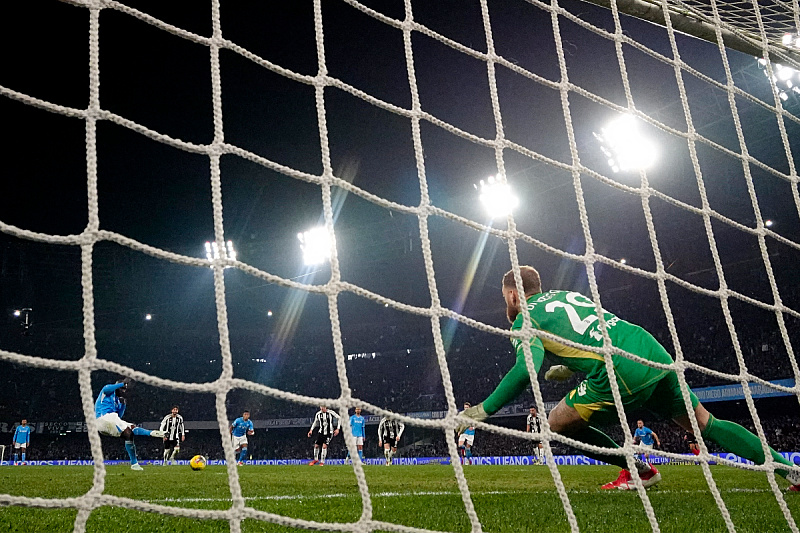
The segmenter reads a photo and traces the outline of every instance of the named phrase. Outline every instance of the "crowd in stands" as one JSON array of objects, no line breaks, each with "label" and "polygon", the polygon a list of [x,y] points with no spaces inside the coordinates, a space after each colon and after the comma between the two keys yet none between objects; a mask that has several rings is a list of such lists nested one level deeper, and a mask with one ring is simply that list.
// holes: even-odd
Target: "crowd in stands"
[{"label": "crowd in stands", "polygon": [[[395,412],[435,411],[447,409],[441,366],[428,320],[410,320],[389,325],[349,324],[343,334],[347,380],[354,397]],[[231,330],[231,347],[235,377],[293,393],[317,397],[337,398],[341,391],[330,332],[299,332],[278,341],[275,333]],[[140,330],[97,331],[98,357],[149,374],[181,382],[208,383],[218,379],[222,366],[217,333],[178,329],[144,332]],[[91,390],[80,390],[77,372],[0,362],[0,372],[12,377],[0,390],[0,420],[9,429],[23,417],[31,421],[83,421],[87,409],[103,385],[121,378],[107,371],[93,371]],[[515,361],[509,339],[443,320],[444,354],[456,402],[477,402],[489,395]],[[670,296],[681,352],[686,361],[729,374],[741,373],[729,326],[718,301],[699,305]],[[739,304],[732,312],[741,355],[749,373],[767,380],[795,377],[782,330],[771,312]],[[125,418],[133,422],[158,421],[176,404],[187,421],[217,420],[214,393],[187,393],[140,383],[133,390]],[[61,360],[77,360],[83,355],[84,341],[81,329],[52,329],[32,336],[3,335],[2,350]],[[316,409],[312,406],[281,400],[260,393],[236,389],[228,393],[226,415],[231,421],[247,407],[255,419],[310,418]],[[643,299],[617,293],[603,302],[612,311],[643,325],[673,354],[678,353],[658,299]],[[256,435],[253,454],[260,458],[301,458],[309,455],[312,447],[303,430],[282,429]],[[759,413],[770,445],[788,450],[800,449],[797,402],[787,402],[787,414]],[[86,434],[36,434],[31,457],[84,458],[90,454]],[[485,455],[523,453],[530,445],[517,439],[481,432],[476,441],[476,452]],[[446,451],[442,434],[425,435],[421,430],[407,434],[405,454],[440,455]],[[193,431],[182,454],[204,453],[213,457],[221,455],[220,435],[210,431]],[[682,451],[682,433],[670,425],[648,420],[647,424],[662,437],[663,450]],[[577,375],[562,384],[539,380],[544,401],[558,401],[583,378]],[[731,383],[711,374],[688,369],[685,377],[692,388]],[[800,334],[800,321],[788,318],[784,331],[797,350]],[[103,439],[108,458],[126,455],[119,442]],[[139,438],[143,456],[158,457],[158,443]],[[344,456],[342,437],[333,446],[332,455]],[[744,406],[734,418],[749,426]],[[529,390],[518,401],[529,404],[533,399]],[[379,452],[373,445],[368,456]]]}]

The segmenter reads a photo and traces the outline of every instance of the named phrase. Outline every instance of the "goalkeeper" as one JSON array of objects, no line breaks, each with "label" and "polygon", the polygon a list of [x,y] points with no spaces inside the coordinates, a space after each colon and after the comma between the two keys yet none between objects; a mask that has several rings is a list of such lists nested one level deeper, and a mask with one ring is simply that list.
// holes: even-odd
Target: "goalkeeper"
[{"label": "goalkeeper", "polygon": [[[546,373],[545,378],[563,380],[577,372],[584,372],[587,378],[565,396],[549,414],[548,421],[553,431],[581,442],[603,448],[615,449],[620,448],[610,437],[596,428],[619,420],[603,356],[591,350],[582,350],[550,340],[533,337],[530,346],[536,372],[540,372],[545,354],[557,364]],[[602,348],[603,340],[594,303],[579,293],[555,290],[542,293],[539,274],[534,268],[523,265],[520,269],[525,295],[526,307],[533,327],[587,347]],[[627,410],[643,407],[666,419],[672,419],[688,432],[692,429],[675,372],[645,365],[616,354],[612,359],[623,406]],[[703,406],[694,394],[690,392],[691,403],[703,438],[757,464],[764,464],[765,458],[760,439],[739,424],[714,418]],[[608,333],[615,347],[653,362],[672,365],[673,359],[654,337],[642,328],[603,311]],[[522,339],[511,339],[516,351],[516,364],[505,376],[495,390],[484,402],[463,412],[468,417],[482,421],[516,398],[530,383],[524,356]],[[512,270],[504,275],[502,290],[512,331],[521,330],[523,324],[522,301],[517,290]],[[587,456],[622,468],[618,479],[601,488],[631,490],[635,488],[624,456],[581,450]],[[645,487],[654,485],[662,479],[657,470],[646,462],[635,459],[639,475]],[[787,479],[792,485],[789,490],[800,491],[800,472],[776,468],[776,473]],[[770,448],[773,460],[787,466],[792,464]]]}]

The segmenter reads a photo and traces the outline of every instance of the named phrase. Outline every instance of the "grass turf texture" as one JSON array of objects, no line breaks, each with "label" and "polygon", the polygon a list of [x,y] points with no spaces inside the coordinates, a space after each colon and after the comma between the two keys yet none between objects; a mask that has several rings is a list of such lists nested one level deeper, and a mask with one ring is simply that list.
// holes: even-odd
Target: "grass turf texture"
[{"label": "grass turf texture", "polygon": [[[315,521],[352,522],[360,517],[362,506],[352,467],[251,466],[239,468],[242,490],[248,506],[268,512]],[[570,530],[548,468],[532,466],[467,466],[466,474],[475,508],[485,531],[502,532],[536,531],[557,532]],[[365,467],[372,500],[374,519],[429,529],[462,532],[470,529],[451,466],[431,465],[419,466]],[[126,466],[107,466],[105,493],[163,505],[220,510],[231,506],[225,467],[210,467],[199,473],[184,467],[145,467],[145,472],[133,472]],[[638,495],[631,491],[600,491],[600,485],[616,477],[618,470],[612,467],[566,466],[560,468],[581,532],[650,531],[649,523]],[[704,480],[700,466],[663,466],[663,481],[648,492],[662,532],[721,532],[728,531]],[[721,466],[710,467],[738,532],[781,532],[790,530],[763,474]],[[35,467],[0,467],[0,493],[32,497],[59,498],[80,496],[91,487],[92,467]],[[226,521],[206,521],[103,506],[92,513],[86,529],[104,533],[135,531],[202,532],[230,531]],[[39,532],[71,531],[77,511],[66,509],[53,510],[4,506],[0,508],[0,531]],[[243,520],[242,531],[297,531],[257,520]],[[800,519],[800,494],[784,494],[795,520]]]}]

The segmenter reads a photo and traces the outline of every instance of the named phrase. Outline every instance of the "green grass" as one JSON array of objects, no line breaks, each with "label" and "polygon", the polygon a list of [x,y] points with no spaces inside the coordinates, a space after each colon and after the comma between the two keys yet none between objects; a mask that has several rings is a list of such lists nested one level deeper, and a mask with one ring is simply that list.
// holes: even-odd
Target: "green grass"
[{"label": "green grass", "polygon": [[[352,467],[251,466],[239,468],[243,494],[251,508],[293,518],[332,522],[354,522],[361,516],[362,504]],[[548,469],[534,466],[477,466],[465,468],[474,506],[485,531],[499,532],[541,531],[546,532],[569,532],[568,522]],[[450,465],[366,467],[374,519],[427,529],[462,532],[471,529]],[[145,472],[133,472],[126,466],[108,466],[104,493],[162,505],[221,510],[230,507],[228,482],[225,467],[210,467],[202,472],[193,472],[187,467],[146,467]],[[651,530],[641,501],[635,492],[601,491],[599,485],[616,477],[617,471],[614,467],[565,466],[560,469],[581,532],[646,531]],[[662,531],[680,533],[728,531],[698,466],[663,466],[663,482],[647,491]],[[758,533],[790,531],[764,475],[720,466],[711,469],[737,531]],[[5,467],[0,469],[0,493],[33,497],[60,498],[81,496],[92,486],[92,467],[35,467]],[[87,531],[107,533],[134,531],[197,532],[229,532],[227,521],[199,520],[107,506],[93,510],[88,522]],[[43,532],[72,531],[77,511],[73,509],[35,509],[7,506],[0,508],[0,531]],[[297,530],[249,518],[242,523],[243,532],[272,532]],[[796,520],[800,519],[800,494],[785,494],[786,502]]]}]

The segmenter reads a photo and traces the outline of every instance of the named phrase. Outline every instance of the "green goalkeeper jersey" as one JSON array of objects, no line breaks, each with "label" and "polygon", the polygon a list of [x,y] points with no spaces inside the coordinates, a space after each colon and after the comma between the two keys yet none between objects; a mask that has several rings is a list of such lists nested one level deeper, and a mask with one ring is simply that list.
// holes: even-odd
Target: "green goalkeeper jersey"
[{"label": "green goalkeeper jersey", "polygon": [[[593,389],[599,392],[611,390],[603,355],[590,349],[603,347],[603,340],[594,303],[580,293],[574,292],[553,290],[530,296],[527,300],[527,308],[533,327],[587,347],[582,349],[544,338],[534,337],[531,342],[531,350],[536,371],[540,372],[545,356],[554,364],[564,365],[573,371],[585,373]],[[643,328],[619,318],[608,311],[603,311],[609,335],[614,346],[650,361],[668,364],[674,362],[668,352]],[[631,395],[653,384],[665,376],[670,371],[649,366],[615,354],[612,359],[620,391],[623,395]],[[494,412],[521,392],[529,382],[524,363],[523,340],[511,339],[516,351],[517,363],[483,407],[489,412]],[[521,330],[523,323],[523,315],[519,313],[511,329]]]}]

